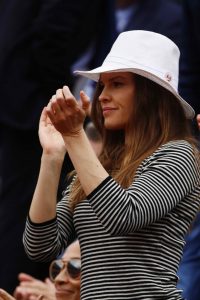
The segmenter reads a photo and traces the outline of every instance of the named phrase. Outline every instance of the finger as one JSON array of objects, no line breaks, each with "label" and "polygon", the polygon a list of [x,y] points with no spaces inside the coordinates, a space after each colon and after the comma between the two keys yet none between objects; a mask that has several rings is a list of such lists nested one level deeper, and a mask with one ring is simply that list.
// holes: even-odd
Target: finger
[{"label": "finger", "polygon": [[71,92],[68,86],[63,86],[63,87],[62,91],[65,98],[71,98],[75,99],[75,98]]},{"label": "finger", "polygon": [[52,283],[52,282],[49,278],[45,278],[44,282],[48,284],[48,283]]},{"label": "finger", "polygon": [[27,289],[21,288],[19,285],[15,290],[13,296],[14,294],[15,299],[19,300],[24,299],[22,300],[28,299],[28,295],[29,295],[26,290]]},{"label": "finger", "polygon": [[50,101],[50,106],[53,114],[56,115],[56,112],[60,111],[59,110],[59,108],[57,104],[57,99],[56,95],[53,95]]},{"label": "finger", "polygon": [[65,97],[61,96],[54,95],[51,100],[51,103],[52,111],[54,115],[58,115],[58,114],[62,113],[62,106],[60,104],[63,100],[64,102],[64,98]]},{"label": "finger", "polygon": [[52,103],[53,95],[52,97],[49,101],[46,107],[46,112],[48,109],[48,111],[52,110]]},{"label": "finger", "polygon": [[29,289],[38,289],[43,288],[45,284],[44,282],[37,279],[35,279],[31,281],[21,281],[20,283],[20,287],[23,287]]},{"label": "finger", "polygon": [[19,273],[18,275],[18,279],[21,281],[30,281],[35,280],[35,278],[28,274],[24,273]]},{"label": "finger", "polygon": [[54,284],[48,277],[47,279],[46,277],[45,282],[49,287],[53,287],[52,286],[54,287]]},{"label": "finger", "polygon": [[56,98],[59,99],[64,99],[65,98],[63,93],[63,89],[58,89],[56,92]]},{"label": "finger", "polygon": [[80,107],[76,101],[75,103],[73,99],[66,99],[68,100],[64,99],[65,100],[61,99],[58,99],[59,104],[63,113],[64,116],[69,115],[73,114],[73,113],[78,111],[80,108]]},{"label": "finger", "polygon": [[82,91],[84,90],[80,91],[80,98],[82,103],[82,107],[85,111],[86,110],[89,108],[90,104],[90,99],[84,91]]},{"label": "finger", "polygon": [[0,289],[0,299],[7,300],[15,300],[14,297],[13,297],[8,293],[6,291],[2,289]]},{"label": "finger", "polygon": [[65,100],[68,106],[69,105],[70,107],[74,107],[77,106],[77,102],[75,98],[68,87],[66,86],[64,86],[62,92],[63,90],[63,93]]},{"label": "finger", "polygon": [[48,104],[46,108],[46,113],[48,117],[49,117],[52,122],[54,121],[54,115],[52,107],[52,97]]},{"label": "finger", "polygon": [[44,107],[41,114],[40,118],[40,122],[45,122],[47,117],[46,108],[47,107]]}]

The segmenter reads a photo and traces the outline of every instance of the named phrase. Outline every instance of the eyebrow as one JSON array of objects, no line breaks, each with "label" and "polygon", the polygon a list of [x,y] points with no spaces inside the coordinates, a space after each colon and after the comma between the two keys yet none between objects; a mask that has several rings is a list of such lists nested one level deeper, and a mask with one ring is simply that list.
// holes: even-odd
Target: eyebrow
[{"label": "eyebrow", "polygon": [[72,257],[68,259],[60,259],[64,262],[69,262],[71,260],[76,259],[81,260],[81,258],[79,257]]},{"label": "eyebrow", "polygon": [[[123,79],[126,80],[126,78],[122,75],[117,75],[112,77],[107,81],[111,82],[115,80],[119,80]],[[99,83],[102,84],[103,82],[102,78],[101,80],[100,78]]]}]

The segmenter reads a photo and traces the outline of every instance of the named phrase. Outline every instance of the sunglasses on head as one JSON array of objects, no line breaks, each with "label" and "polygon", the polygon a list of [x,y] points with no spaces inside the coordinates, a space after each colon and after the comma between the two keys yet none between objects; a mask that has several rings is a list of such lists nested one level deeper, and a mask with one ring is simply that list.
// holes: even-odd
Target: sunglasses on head
[{"label": "sunglasses on head", "polygon": [[56,280],[55,279],[62,270],[65,269],[65,271],[69,276],[70,278],[74,279],[78,279],[80,275],[81,271],[81,259],[79,258],[73,258],[68,261],[64,261],[60,259],[52,261],[52,262],[49,269],[49,276],[52,281]]}]

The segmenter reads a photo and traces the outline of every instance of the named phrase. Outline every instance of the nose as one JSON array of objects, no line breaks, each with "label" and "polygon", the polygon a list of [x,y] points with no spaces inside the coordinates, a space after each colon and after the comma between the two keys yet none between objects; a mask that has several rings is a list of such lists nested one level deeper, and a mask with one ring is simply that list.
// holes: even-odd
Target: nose
[{"label": "nose", "polygon": [[109,93],[107,88],[105,86],[102,90],[101,94],[99,96],[99,101],[101,102],[105,102],[109,101],[111,97]]},{"label": "nose", "polygon": [[68,282],[69,281],[69,277],[65,269],[66,268],[62,269],[58,275],[56,276],[55,281],[55,285],[57,285]]}]

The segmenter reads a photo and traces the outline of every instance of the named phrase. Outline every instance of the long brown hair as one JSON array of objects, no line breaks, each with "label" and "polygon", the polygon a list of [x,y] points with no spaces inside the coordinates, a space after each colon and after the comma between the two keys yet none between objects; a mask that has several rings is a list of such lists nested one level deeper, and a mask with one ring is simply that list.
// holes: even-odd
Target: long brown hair
[{"label": "long brown hair", "polygon": [[[126,188],[132,184],[136,170],[141,162],[155,151],[160,146],[172,140],[186,140],[195,146],[195,140],[192,135],[191,128],[180,103],[173,94],[157,84],[144,77],[137,75],[133,75],[134,77],[136,92],[133,101],[133,107],[134,107],[130,121],[126,129],[126,145],[125,142],[125,132],[121,130],[115,131],[107,130],[104,126],[103,116],[98,98],[102,90],[101,86],[98,83],[92,104],[91,117],[97,129],[101,134],[103,143],[103,149],[99,159],[104,167],[108,172],[122,187]],[[72,209],[82,200],[86,197],[77,177],[72,186],[70,198]]]}]

